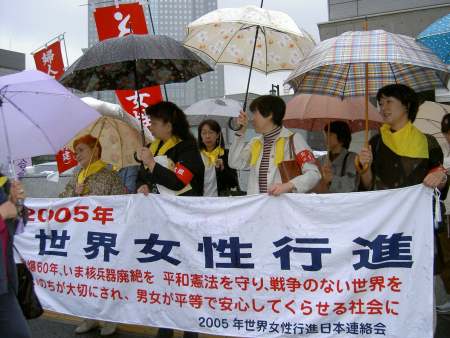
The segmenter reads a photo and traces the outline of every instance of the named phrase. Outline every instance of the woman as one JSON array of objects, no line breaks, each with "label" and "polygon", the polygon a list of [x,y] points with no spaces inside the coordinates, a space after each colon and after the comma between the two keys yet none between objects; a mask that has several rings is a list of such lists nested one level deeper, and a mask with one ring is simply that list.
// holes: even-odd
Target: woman
[{"label": "woman", "polygon": [[[151,123],[149,129],[155,138],[149,147],[142,147],[139,152],[142,163],[138,176],[138,192],[147,195],[151,192],[159,194],[161,189],[166,192],[170,191],[176,195],[187,196],[203,196],[204,165],[194,137],[190,131],[188,122],[185,114],[178,106],[171,102],[161,102],[146,108],[146,114],[150,117]],[[157,338],[173,338],[173,329],[159,328]],[[192,332],[184,332],[183,338],[196,338],[199,334]]]},{"label": "woman", "polygon": [[204,191],[204,196],[230,196],[232,190],[239,191],[238,179],[236,170],[232,169],[228,166],[228,150],[224,148],[224,141],[220,125],[214,120],[205,120],[198,126],[198,134],[199,146],[203,162],[205,166]]},{"label": "woman", "polygon": [[318,160],[321,165],[321,170],[322,178],[315,191],[321,193],[339,193],[357,191],[358,185],[358,176],[354,164],[356,154],[352,152],[348,151],[351,141],[351,130],[347,123],[342,121],[334,121],[329,124],[330,129],[328,132],[328,125],[325,126],[324,131],[329,151],[328,155],[322,156]]},{"label": "woman", "polygon": [[0,175],[0,330],[2,337],[31,338],[31,334],[28,325],[18,302],[17,297],[18,286],[17,271],[13,255],[13,241],[15,232],[19,222],[24,222],[24,220],[18,218],[19,212],[16,206],[18,201],[25,198],[24,191],[22,185],[17,181],[10,183],[5,176]]},{"label": "woman", "polygon": [[392,84],[381,88],[377,94],[377,99],[384,122],[379,134],[371,138],[369,147],[363,147],[359,155],[360,164],[368,166],[368,170],[361,174],[361,186],[367,190],[378,190],[404,187],[422,183],[429,187],[447,190],[447,175],[443,165],[443,153],[434,136],[422,134],[413,124],[417,114],[419,103],[417,94],[407,86],[399,84]]},{"label": "woman", "polygon": [[151,124],[149,128],[155,138],[149,147],[141,147],[139,155],[143,163],[138,174],[137,184],[138,192],[146,195],[151,192],[156,193],[166,192],[183,196],[202,196],[204,185],[204,165],[194,137],[190,131],[186,116],[182,110],[172,102],[162,102],[146,108],[146,114],[151,118]]},{"label": "woman", "polygon": [[[244,142],[249,120],[247,114],[242,110],[237,122],[243,127],[238,131],[231,146],[228,159],[230,167],[241,170],[250,169],[248,183],[247,194],[268,193],[275,196],[289,192],[307,192],[314,188],[321,178],[319,170],[315,163],[315,159],[311,150],[301,135],[290,131],[282,126],[282,121],[285,114],[286,106],[284,102],[280,97],[268,95],[257,97],[249,106],[253,114],[253,124],[255,131],[261,135],[254,138],[248,143]],[[278,166],[283,160],[292,160],[290,142],[291,138],[295,149],[295,156],[302,173],[283,184]]]},{"label": "woman", "polygon": [[[76,159],[81,169],[74,174],[73,178],[69,181],[64,190],[58,197],[69,197],[93,195],[93,196],[126,194],[126,190],[120,177],[109,168],[108,164],[101,160],[102,147],[98,139],[90,135],[86,135],[76,139],[73,143]],[[85,333],[99,327],[100,323],[98,320],[86,319],[74,330],[78,334]],[[103,336],[112,335],[116,330],[116,323],[105,322],[99,333]]]},{"label": "woman", "polygon": [[[404,187],[422,183],[428,187],[441,189],[441,199],[445,199],[448,189],[447,172],[443,166],[443,153],[437,141],[433,136],[423,134],[412,124],[416,117],[419,105],[418,95],[410,87],[400,84],[391,84],[379,89],[377,96],[380,112],[385,122],[380,129],[380,134],[374,136],[370,141],[370,147],[363,147],[359,155],[359,159],[362,165],[368,166],[367,171],[361,174],[361,187],[366,190],[380,190]],[[434,328],[436,328],[436,312],[434,312]]]}]

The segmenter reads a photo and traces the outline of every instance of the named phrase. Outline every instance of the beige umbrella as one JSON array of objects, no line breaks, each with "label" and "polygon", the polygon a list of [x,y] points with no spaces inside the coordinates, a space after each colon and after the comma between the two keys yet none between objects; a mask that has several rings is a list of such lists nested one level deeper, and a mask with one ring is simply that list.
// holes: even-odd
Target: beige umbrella
[{"label": "beige umbrella", "polygon": [[254,6],[247,6],[236,8],[223,8],[208,13],[188,25],[184,45],[207,56],[216,63],[238,65],[250,68],[243,110],[245,110],[252,70],[253,68],[266,74],[273,72],[291,70],[295,68],[296,64],[310,52],[315,44],[311,36],[305,31],[298,27],[294,20],[286,14],[282,12],[263,9],[263,0],[259,8]]},{"label": "beige umbrella", "polygon": [[425,101],[419,108],[419,109],[414,125],[420,130],[424,133],[432,135],[435,137],[441,146],[445,154],[449,147],[447,142],[444,136],[441,132],[441,123],[443,116],[450,112],[450,105],[447,105],[429,101]]},{"label": "beige umbrella", "polygon": [[[134,158],[134,154],[137,149],[142,146],[142,140],[140,123],[137,119],[125,112],[119,105],[106,102],[89,97],[81,99],[87,104],[98,111],[102,116],[86,128],[77,133],[68,143],[69,148],[73,150],[72,144],[75,139],[81,136],[88,134],[98,138],[102,148],[102,154],[101,159],[106,162],[113,165],[117,169],[128,166],[134,165],[138,165]],[[149,130],[145,127],[144,131],[147,142],[151,140],[152,136]]]}]

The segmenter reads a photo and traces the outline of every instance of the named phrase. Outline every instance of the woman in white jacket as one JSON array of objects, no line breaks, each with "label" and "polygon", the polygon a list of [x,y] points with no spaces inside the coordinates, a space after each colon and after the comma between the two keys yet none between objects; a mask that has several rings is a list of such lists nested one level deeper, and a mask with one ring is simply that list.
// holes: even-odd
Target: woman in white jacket
[{"label": "woman in white jacket", "polygon": [[[236,134],[230,149],[228,161],[230,167],[241,170],[250,169],[247,192],[248,195],[262,193],[268,193],[276,196],[288,192],[307,192],[314,188],[319,181],[321,176],[314,157],[311,150],[301,135],[282,127],[282,121],[285,114],[286,105],[282,99],[276,96],[267,95],[256,98],[250,105],[250,110],[253,114],[252,122],[256,132],[262,134],[245,143],[245,133],[247,129],[249,120],[247,114],[242,110],[237,121],[242,127]],[[282,160],[290,160],[290,153],[289,138],[292,134],[296,157],[303,173],[283,185],[278,167]]]}]

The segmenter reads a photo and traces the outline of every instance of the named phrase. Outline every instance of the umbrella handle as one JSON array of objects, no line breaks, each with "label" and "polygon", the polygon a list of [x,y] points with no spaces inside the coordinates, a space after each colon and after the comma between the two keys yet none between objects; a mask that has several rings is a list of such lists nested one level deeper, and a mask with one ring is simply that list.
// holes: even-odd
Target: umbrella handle
[{"label": "umbrella handle", "polygon": [[369,167],[368,163],[364,164],[364,165],[360,162],[359,157],[359,155],[358,154],[355,158],[354,163],[356,170],[360,175],[365,173],[368,169]]},{"label": "umbrella handle", "polygon": [[133,156],[136,162],[137,162],[141,165],[143,165],[143,161],[138,158],[137,156],[137,152],[134,152]]},{"label": "umbrella handle", "polygon": [[231,130],[236,131],[237,131],[241,130],[243,126],[239,124],[239,125],[236,126],[236,125],[233,121],[234,118],[232,117],[230,118],[229,118],[228,122],[228,126]]}]

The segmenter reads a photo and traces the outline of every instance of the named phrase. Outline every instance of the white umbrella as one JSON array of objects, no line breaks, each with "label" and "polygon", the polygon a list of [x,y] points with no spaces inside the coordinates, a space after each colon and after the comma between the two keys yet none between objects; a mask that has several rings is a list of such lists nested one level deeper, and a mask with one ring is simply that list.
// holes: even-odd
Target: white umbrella
[{"label": "white umbrella", "polygon": [[448,148],[448,144],[444,136],[441,132],[441,122],[443,118],[446,114],[450,113],[450,105],[442,104],[434,102],[429,101],[425,101],[419,108],[414,124],[416,127],[424,133],[432,135],[436,138],[439,143],[446,154]]},{"label": "white umbrella", "polygon": [[193,104],[186,109],[185,110],[185,114],[187,115],[189,122],[193,125],[198,125],[204,120],[209,118],[217,120],[221,125],[225,122],[230,118],[239,116],[239,113],[242,108],[241,104],[236,100],[221,98],[206,99],[199,101]]},{"label": "white umbrella", "polygon": [[0,77],[0,165],[10,164],[11,160],[41,155],[54,154],[65,145],[72,136],[99,117],[98,113],[83,102],[53,78],[42,72],[30,70]]},{"label": "white umbrella", "polygon": [[314,41],[307,32],[299,28],[293,19],[283,12],[268,10],[252,6],[246,6],[238,8],[225,8],[216,10],[206,14],[188,25],[186,38],[184,44],[188,47],[204,54],[216,63],[239,65],[250,68],[244,105],[245,111],[251,74],[253,68],[267,74],[273,72],[294,69],[297,63],[307,55],[315,45]]}]

